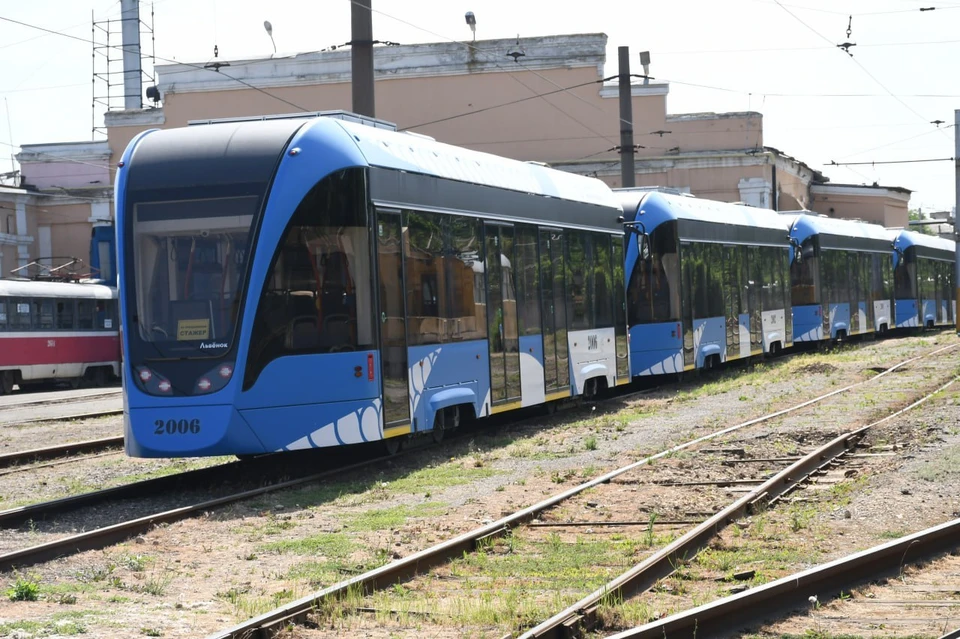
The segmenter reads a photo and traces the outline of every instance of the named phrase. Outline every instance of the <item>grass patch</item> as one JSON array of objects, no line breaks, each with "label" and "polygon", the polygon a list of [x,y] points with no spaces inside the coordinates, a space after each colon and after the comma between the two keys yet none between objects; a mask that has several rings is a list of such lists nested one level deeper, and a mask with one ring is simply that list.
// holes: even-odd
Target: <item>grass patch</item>
[{"label": "grass patch", "polygon": [[7,597],[12,601],[35,601],[39,599],[40,591],[40,587],[39,580],[34,577],[29,577],[18,574],[15,581],[6,592]]},{"label": "grass patch", "polygon": [[898,530],[891,530],[883,531],[877,536],[882,539],[898,539],[905,536],[910,533],[903,529]]},{"label": "grass patch", "polygon": [[428,489],[438,489],[460,485],[496,475],[498,471],[485,467],[465,467],[459,463],[453,462],[433,467],[429,467],[416,470],[392,480],[388,480],[385,489],[392,494],[406,494],[422,492]]},{"label": "grass patch", "polygon": [[20,633],[26,633],[30,636],[75,636],[87,633],[86,627],[80,620],[64,618],[60,618],[54,614],[54,618],[48,621],[26,621],[20,620],[0,623],[0,636],[8,636]]},{"label": "grass patch", "polygon": [[413,589],[402,585],[375,593],[367,598],[341,602],[341,610],[346,610],[360,602],[377,610],[393,611],[391,617],[403,623],[406,616],[413,623],[421,622],[424,615],[437,616],[455,627],[474,626],[496,626],[504,631],[531,624],[542,619],[544,609],[560,609],[574,602],[586,591],[594,589],[636,562],[646,548],[642,540],[613,540],[582,538],[567,541],[555,533],[542,537],[529,537],[522,533],[488,541],[477,551],[451,563],[447,569],[461,586],[454,594],[440,582]]},{"label": "grass patch", "polygon": [[960,473],[960,446],[956,446],[942,450],[936,458],[920,467],[917,472],[918,476],[922,479],[929,482],[935,482],[943,480],[948,476]]},{"label": "grass patch", "polygon": [[353,540],[350,535],[343,533],[321,533],[317,535],[298,539],[278,541],[261,545],[260,550],[268,552],[308,555],[319,555],[329,559],[341,559],[347,557],[359,547],[358,543]]},{"label": "grass patch", "polygon": [[261,594],[253,593],[249,585],[238,587],[233,587],[225,591],[217,592],[215,596],[220,599],[225,601],[233,606],[235,617],[239,620],[252,618],[290,602],[296,598],[296,594],[290,590],[286,589],[270,594]]},{"label": "grass patch", "polygon": [[368,511],[347,516],[344,526],[354,531],[374,531],[399,528],[410,518],[430,516],[441,514],[446,510],[446,506],[435,501],[411,506],[401,505],[389,508]]}]

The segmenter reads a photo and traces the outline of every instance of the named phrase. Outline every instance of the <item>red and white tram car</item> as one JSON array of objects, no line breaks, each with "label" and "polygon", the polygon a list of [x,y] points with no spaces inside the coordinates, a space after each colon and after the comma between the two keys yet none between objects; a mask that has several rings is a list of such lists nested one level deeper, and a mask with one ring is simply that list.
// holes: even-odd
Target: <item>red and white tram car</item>
[{"label": "red and white tram car", "polygon": [[5,279],[0,281],[0,394],[10,393],[15,383],[23,388],[50,382],[65,381],[77,387],[83,381],[101,385],[118,376],[121,356],[117,310],[117,289],[96,281],[63,282]]}]

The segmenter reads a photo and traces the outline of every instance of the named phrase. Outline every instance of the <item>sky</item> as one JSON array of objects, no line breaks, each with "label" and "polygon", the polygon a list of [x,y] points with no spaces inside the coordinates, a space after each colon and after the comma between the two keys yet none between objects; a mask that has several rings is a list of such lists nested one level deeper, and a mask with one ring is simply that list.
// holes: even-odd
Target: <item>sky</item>
[{"label": "sky", "polygon": [[[955,204],[955,156],[955,109],[960,109],[960,0],[645,0],[590,0],[582,10],[566,10],[561,3],[532,0],[372,0],[374,38],[406,44],[471,39],[464,12],[475,12],[478,39],[603,32],[609,36],[605,76],[617,74],[617,46],[630,46],[633,73],[641,72],[638,52],[651,52],[650,76],[669,83],[668,113],[757,111],[763,114],[764,142],[822,172],[834,183],[897,186],[913,190],[910,207],[927,212],[952,209]],[[0,174],[15,167],[10,157],[22,144],[94,140],[93,125],[102,126],[102,108],[94,109],[92,22],[120,18],[120,0],[7,0],[0,8]],[[144,51],[167,61],[204,63],[212,59],[215,45],[224,59],[271,55],[274,46],[262,23],[270,20],[278,54],[313,51],[350,41],[350,0],[159,0],[141,3],[141,16],[149,25],[153,9],[154,44],[144,40]],[[855,42],[848,54],[836,45]],[[25,25],[56,31],[53,35]]]}]

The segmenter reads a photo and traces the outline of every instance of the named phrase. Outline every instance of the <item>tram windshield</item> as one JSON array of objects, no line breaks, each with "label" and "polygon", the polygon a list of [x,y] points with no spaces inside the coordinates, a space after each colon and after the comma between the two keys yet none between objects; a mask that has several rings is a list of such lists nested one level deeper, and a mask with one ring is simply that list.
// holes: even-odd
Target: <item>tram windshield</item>
[{"label": "tram windshield", "polygon": [[134,244],[133,258],[139,336],[144,342],[153,342],[159,357],[184,357],[191,353],[208,357],[226,351],[231,345],[236,324],[253,220],[259,203],[257,195],[176,201],[138,203],[134,210],[133,236]]}]

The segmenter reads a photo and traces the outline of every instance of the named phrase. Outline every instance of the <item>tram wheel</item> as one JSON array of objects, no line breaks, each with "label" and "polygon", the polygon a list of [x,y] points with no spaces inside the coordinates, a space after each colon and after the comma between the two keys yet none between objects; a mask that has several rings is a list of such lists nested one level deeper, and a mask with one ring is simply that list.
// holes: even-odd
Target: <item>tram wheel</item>
[{"label": "tram wheel", "polygon": [[12,392],[13,382],[12,374],[8,371],[0,372],[0,395],[10,394]]},{"label": "tram wheel", "polygon": [[382,440],[382,444],[385,451],[389,456],[394,456],[399,452],[402,446],[403,437],[393,437]]}]

